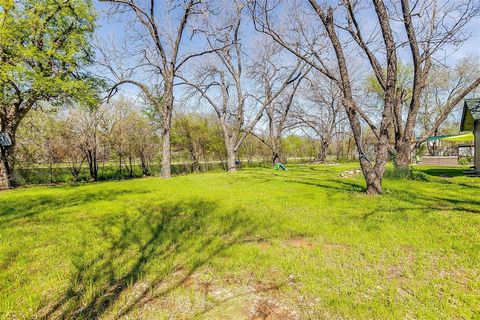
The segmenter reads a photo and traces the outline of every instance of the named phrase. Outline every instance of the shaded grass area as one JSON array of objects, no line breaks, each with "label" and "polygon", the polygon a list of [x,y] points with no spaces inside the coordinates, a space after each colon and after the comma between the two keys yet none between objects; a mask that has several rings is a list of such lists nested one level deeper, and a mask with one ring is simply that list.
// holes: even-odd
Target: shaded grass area
[{"label": "shaded grass area", "polygon": [[220,173],[192,174],[165,181],[155,178],[55,187],[32,187],[0,193],[0,318],[90,319],[94,318],[165,319],[242,319],[251,316],[252,304],[262,296],[298,313],[301,319],[338,318],[480,318],[480,179],[465,177],[459,173],[465,168],[414,167],[412,179],[385,178],[385,196],[368,196],[362,193],[364,184],[360,176],[343,178],[338,174],[356,165],[292,165],[287,172],[258,168],[248,168],[234,174]]},{"label": "shaded grass area", "polygon": [[[16,183],[19,185],[42,184],[48,184],[69,183],[74,181],[74,177],[71,173],[68,165],[56,164],[49,167],[45,165],[40,165],[28,168],[18,168],[16,171]],[[98,181],[120,180],[123,179],[142,178],[144,174],[140,165],[133,165],[131,171],[124,167],[120,170],[117,164],[108,163],[99,166],[98,175]],[[191,173],[195,170],[192,164],[187,163],[183,164],[173,164],[171,169],[173,175],[178,175]],[[205,163],[196,168],[200,171],[204,172],[218,170],[223,170],[226,166],[222,163]],[[87,182],[92,180],[89,174],[88,166],[83,165],[75,182]],[[149,172],[151,176],[160,175],[161,167],[158,165],[150,165]]]},{"label": "shaded grass area", "polygon": [[[71,168],[66,164],[52,164],[51,166],[43,164],[36,164],[29,167],[20,167],[15,170],[15,182],[18,186],[22,186],[38,184],[55,184],[79,182],[88,182],[92,180],[89,173],[88,166],[86,164],[82,166],[75,180],[71,172]],[[100,164],[98,170],[98,181],[106,181],[128,179],[141,178],[145,175],[140,165],[136,164],[132,165],[131,170],[123,164],[121,170],[118,165],[112,162]],[[179,163],[173,163],[171,167],[172,175],[181,175],[193,173],[217,171],[227,170],[227,163],[220,161],[214,162],[201,162],[196,166],[189,162]],[[269,160],[257,160],[253,161],[242,161],[239,166],[252,168],[263,167],[270,167],[271,164]],[[148,167],[149,176],[159,176],[161,172],[161,166],[157,164],[153,164]],[[289,163],[305,163],[311,160],[308,158],[299,158],[295,159],[290,159]]]}]

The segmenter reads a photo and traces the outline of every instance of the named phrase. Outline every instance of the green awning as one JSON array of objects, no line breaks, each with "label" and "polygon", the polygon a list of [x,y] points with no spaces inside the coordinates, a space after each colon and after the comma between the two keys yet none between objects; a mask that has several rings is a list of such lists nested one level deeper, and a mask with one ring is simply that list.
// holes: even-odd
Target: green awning
[{"label": "green awning", "polygon": [[467,133],[450,135],[446,135],[429,137],[426,141],[433,141],[440,140],[458,142],[467,142],[474,141],[474,134],[471,132]]}]

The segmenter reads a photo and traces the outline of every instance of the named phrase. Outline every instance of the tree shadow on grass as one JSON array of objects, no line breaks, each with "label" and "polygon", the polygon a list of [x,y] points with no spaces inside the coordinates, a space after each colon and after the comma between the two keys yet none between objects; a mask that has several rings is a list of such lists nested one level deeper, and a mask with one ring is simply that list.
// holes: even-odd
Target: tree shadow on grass
[{"label": "tree shadow on grass", "polygon": [[[469,194],[468,190],[476,187],[455,182],[450,182],[467,191],[465,194],[460,193],[460,190],[454,195],[446,193],[441,196],[437,194],[429,193],[425,192],[411,191],[404,188],[400,189],[393,187],[385,187],[385,196],[391,196],[410,204],[408,207],[400,208],[395,208],[395,211],[412,210],[421,210],[425,212],[431,212],[441,210],[448,210],[454,212],[464,212],[476,214],[480,213],[480,200],[467,199]],[[322,180],[311,178],[304,178],[300,179],[286,179],[287,182],[296,183],[318,187],[326,190],[330,190],[336,192],[350,193],[354,192],[358,193],[365,192],[366,188],[364,184],[365,183],[342,179],[326,179]],[[433,189],[438,182],[431,182],[427,181],[421,183],[431,185]],[[365,215],[367,218],[379,210],[377,209]],[[410,180],[406,180],[407,185]]]},{"label": "tree shadow on grass", "polygon": [[252,222],[241,216],[240,211],[227,212],[220,214],[216,209],[216,203],[204,201],[188,201],[139,208],[136,215],[119,218],[114,221],[100,221],[98,225],[106,246],[95,255],[89,254],[87,242],[85,252],[78,253],[74,258],[74,271],[63,294],[54,301],[46,301],[47,307],[37,311],[37,319],[63,319],[76,318],[89,319],[98,318],[108,312],[113,312],[117,317],[124,316],[148,303],[164,296],[181,285],[199,268],[211,262],[213,258],[229,248],[243,241],[256,228]]},{"label": "tree shadow on grass", "polygon": [[430,211],[446,210],[451,211],[463,212],[476,214],[480,214],[480,201],[471,199],[465,199],[460,195],[450,196],[447,194],[440,196],[433,194],[423,194],[416,192],[404,190],[395,193],[395,197],[398,199],[416,206],[422,206]]},{"label": "tree shadow on grass", "polygon": [[[257,172],[248,175],[247,178],[242,177],[242,181],[250,180],[259,183],[290,183],[301,184],[310,186],[319,187],[322,189],[344,192],[361,192],[366,190],[366,187],[359,184],[342,181],[341,178],[336,179],[332,178],[332,175],[336,175],[336,173],[328,171],[328,167],[322,170],[315,168],[315,170],[306,169],[304,170],[298,170],[295,167],[295,175],[291,176],[285,176],[281,173],[273,172]],[[320,176],[311,175],[312,172],[316,173],[323,172],[330,174],[328,175],[318,175]],[[297,171],[302,172],[299,175]]]},{"label": "tree shadow on grass", "polygon": [[463,172],[468,168],[432,168],[426,169],[417,167],[416,170],[418,172],[424,173],[424,174],[432,176],[445,178],[450,177],[460,177],[465,176],[467,175]]},{"label": "tree shadow on grass", "polygon": [[[403,188],[387,187],[389,188],[385,188],[385,195],[393,197],[397,199],[411,204],[413,206],[404,209],[418,210],[423,208],[425,212],[431,211],[444,210],[465,212],[478,214],[480,211],[480,201],[468,198],[469,194],[468,190],[464,193],[456,190],[455,194],[443,193],[441,196],[435,193],[429,193],[426,187],[424,192],[414,191]],[[359,189],[363,187],[358,183],[346,181],[342,181],[338,183],[344,184],[347,190]],[[431,185],[431,189],[435,189],[436,182],[430,182],[422,182],[427,186]],[[460,187],[465,188],[465,186],[461,183],[451,183],[456,184]],[[396,211],[401,210],[400,208],[395,208]],[[408,185],[408,180],[406,180],[406,184]]]},{"label": "tree shadow on grass", "polygon": [[295,183],[319,187],[328,190],[333,190],[339,192],[349,192],[347,193],[356,192],[362,192],[366,191],[366,186],[352,182],[344,181],[339,180],[341,179],[323,179],[305,178],[300,179],[289,179],[285,181],[288,182]]},{"label": "tree shadow on grass", "polygon": [[137,194],[148,193],[148,191],[132,191],[128,189],[121,189],[119,190],[93,190],[89,192],[85,191],[79,192],[69,192],[66,194],[40,194],[34,197],[23,197],[16,199],[19,201],[13,201],[10,199],[0,199],[0,229],[6,228],[16,221],[25,218],[32,218],[47,211],[53,211],[58,209],[67,208],[89,204],[99,201],[106,200],[111,201],[126,194],[132,195]]}]

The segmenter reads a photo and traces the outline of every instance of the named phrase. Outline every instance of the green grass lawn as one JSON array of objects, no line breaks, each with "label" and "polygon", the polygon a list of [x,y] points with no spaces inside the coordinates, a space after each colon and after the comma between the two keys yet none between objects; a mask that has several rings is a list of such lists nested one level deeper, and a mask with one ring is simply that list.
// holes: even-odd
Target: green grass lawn
[{"label": "green grass lawn", "polygon": [[218,172],[180,176],[166,181],[156,178],[90,184],[24,188],[0,193],[0,319],[38,318],[221,319],[265,318],[268,313],[271,319],[412,318],[433,319],[480,318],[480,179],[464,177],[459,169],[415,168],[415,180],[385,178],[385,196],[369,196],[362,193],[364,185],[361,177],[339,177],[341,172],[356,167],[348,165],[292,166],[286,172],[255,168],[231,174]]}]

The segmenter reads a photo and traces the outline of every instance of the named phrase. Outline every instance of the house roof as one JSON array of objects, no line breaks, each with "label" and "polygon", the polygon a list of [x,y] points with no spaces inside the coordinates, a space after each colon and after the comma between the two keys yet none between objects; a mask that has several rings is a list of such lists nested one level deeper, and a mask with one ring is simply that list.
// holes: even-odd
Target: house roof
[{"label": "house roof", "polygon": [[480,99],[465,99],[464,107],[462,117],[460,128],[460,131],[473,131],[474,129],[474,123],[476,120],[480,120]]}]

